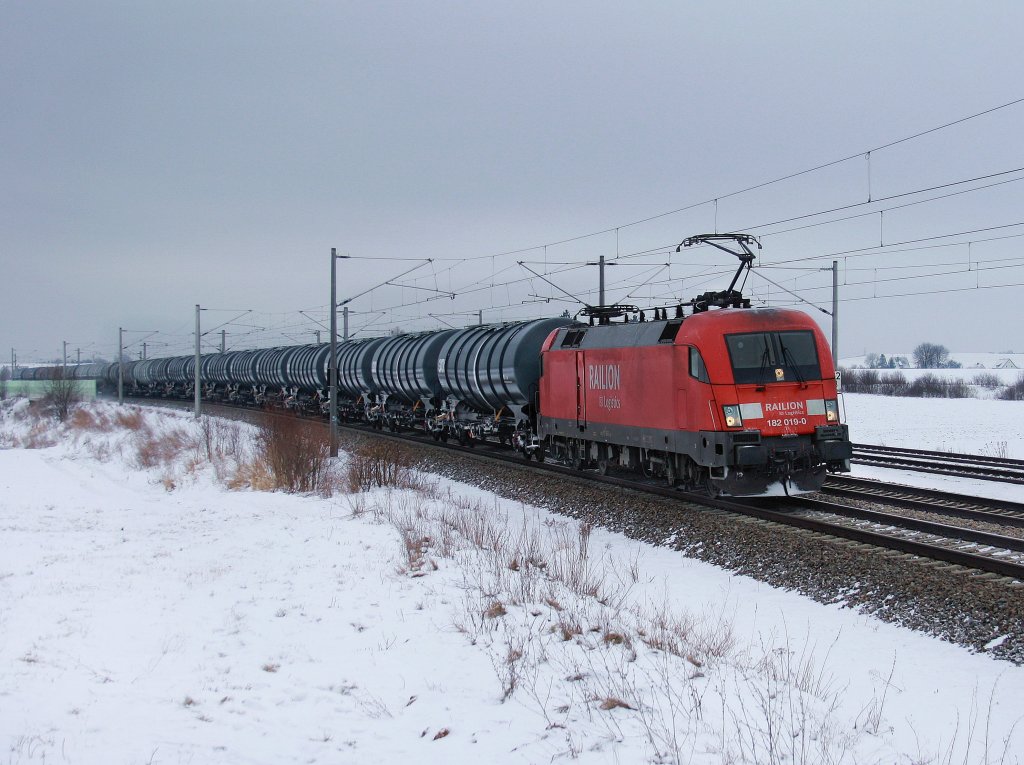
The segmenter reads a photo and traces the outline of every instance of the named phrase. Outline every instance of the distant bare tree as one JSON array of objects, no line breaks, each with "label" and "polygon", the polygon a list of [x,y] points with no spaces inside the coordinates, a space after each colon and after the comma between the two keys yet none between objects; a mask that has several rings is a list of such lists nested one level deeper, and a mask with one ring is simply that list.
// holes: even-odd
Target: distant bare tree
[{"label": "distant bare tree", "polygon": [[942,368],[946,366],[949,355],[948,349],[944,346],[931,343],[922,343],[914,349],[913,354],[914,360],[918,368],[926,369],[931,369]]},{"label": "distant bare tree", "polygon": [[56,366],[53,370],[53,376],[47,386],[45,400],[51,407],[56,418],[61,422],[65,421],[81,398],[81,391],[78,381],[68,375],[66,368]]}]

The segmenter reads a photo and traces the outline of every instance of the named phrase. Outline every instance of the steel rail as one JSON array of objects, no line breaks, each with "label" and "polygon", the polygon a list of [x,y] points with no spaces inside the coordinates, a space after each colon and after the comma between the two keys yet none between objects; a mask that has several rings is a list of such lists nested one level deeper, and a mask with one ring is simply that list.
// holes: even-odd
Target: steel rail
[{"label": "steel rail", "polygon": [[953,476],[1020,484],[1024,484],[1024,461],[1007,458],[991,457],[873,445],[853,444],[853,461],[861,465]]},{"label": "steel rail", "polygon": [[[830,513],[841,516],[929,534],[949,539],[975,543],[1005,550],[1024,552],[1024,538],[1007,536],[973,529],[855,507],[804,496],[790,497],[787,502],[813,510]],[[917,508],[924,512],[930,512],[929,506],[925,505]]]},{"label": "steel rail", "polygon": [[[1015,502],[958,494],[931,489],[892,484],[847,476],[829,475],[820,493],[831,496],[870,501],[893,506],[925,511],[952,517],[993,523],[1020,528],[1024,528],[1024,504]],[[922,500],[928,500],[927,507],[922,507]]]},{"label": "steel rail", "polygon": [[1004,465],[1010,467],[1014,467],[1024,470],[1024,460],[1002,457],[989,457],[989,456],[901,447],[867,444],[852,444],[854,450],[868,451],[889,454],[897,454],[940,458],[960,462],[969,462],[981,464]]}]

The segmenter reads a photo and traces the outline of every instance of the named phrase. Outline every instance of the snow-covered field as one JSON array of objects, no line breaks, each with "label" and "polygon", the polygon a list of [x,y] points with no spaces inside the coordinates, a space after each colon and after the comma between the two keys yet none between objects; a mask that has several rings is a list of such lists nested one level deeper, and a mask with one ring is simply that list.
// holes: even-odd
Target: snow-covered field
[{"label": "snow-covered field", "polygon": [[[244,485],[252,431],[233,423],[204,431],[183,414],[149,411],[119,427],[111,404],[92,404],[92,425],[54,430],[5,405],[0,428],[0,548],[0,763],[534,763],[575,760],[587,763],[1012,763],[1024,760],[1024,669],[834,606],[828,606],[713,567],[454,482],[412,476],[414,488],[338,493],[329,498],[254,491]],[[845,405],[856,441],[975,450],[1003,441],[1019,457],[1024,403],[918,400],[847,395]]]}]

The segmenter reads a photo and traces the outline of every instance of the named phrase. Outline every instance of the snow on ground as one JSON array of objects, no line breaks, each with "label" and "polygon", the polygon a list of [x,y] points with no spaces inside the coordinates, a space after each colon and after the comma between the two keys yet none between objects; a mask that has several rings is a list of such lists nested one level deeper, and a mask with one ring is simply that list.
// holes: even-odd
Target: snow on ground
[{"label": "snow on ground", "polygon": [[[1024,402],[992,400],[893,397],[847,392],[841,396],[843,419],[849,424],[851,441],[859,443],[1024,459]],[[854,465],[852,476],[899,482],[911,486],[929,487],[967,495],[1024,502],[1024,486],[991,481],[973,480]]]},{"label": "snow on ground", "polygon": [[[1024,757],[1024,730],[1015,728],[1024,711],[1024,670],[835,606],[824,605],[656,548],[453,482],[322,497],[224,489],[238,477],[230,458],[208,466],[202,458],[204,432],[179,413],[146,412],[142,427],[67,431],[50,447],[47,427],[2,410],[0,477],[0,763],[323,763],[772,762],[1020,762]],[[877,397],[845,397],[857,420],[880,422],[889,415],[871,408]],[[164,461],[152,457],[152,435],[184,446]],[[94,410],[109,419],[115,407],[99,403]]]}]

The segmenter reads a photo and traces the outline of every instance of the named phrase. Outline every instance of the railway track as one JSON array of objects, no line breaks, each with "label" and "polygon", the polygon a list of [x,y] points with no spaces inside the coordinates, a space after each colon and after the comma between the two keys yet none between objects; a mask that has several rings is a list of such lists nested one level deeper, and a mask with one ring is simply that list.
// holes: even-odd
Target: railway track
[{"label": "railway track", "polygon": [[[993,533],[972,528],[925,520],[900,514],[850,506],[822,499],[801,496],[792,498],[785,503],[807,517],[820,519],[831,525],[862,529],[896,540],[912,541],[914,545],[908,546],[898,542],[894,544],[882,544],[876,539],[874,544],[890,548],[989,572],[1024,581],[1024,538]],[[931,509],[923,501],[918,509],[926,513]]]},{"label": "railway track", "polygon": [[860,465],[900,469],[943,475],[1020,484],[1024,484],[1024,460],[974,455],[863,444],[853,444],[853,461]]},{"label": "railway track", "polygon": [[[862,545],[865,552],[881,549],[895,555],[915,556],[927,564],[947,565],[956,571],[970,572],[991,578],[1005,577],[1008,583],[1024,586],[1024,539],[976,531],[946,524],[908,519],[904,516],[865,510],[822,500],[791,498],[774,502],[738,499],[714,499],[705,495],[689,493],[663,484],[613,474],[601,475],[596,471],[582,471],[556,463],[528,461],[518,454],[504,449],[475,448],[452,443],[436,442],[428,436],[419,434],[398,434],[376,430],[363,425],[341,424],[342,428],[368,436],[409,441],[434,449],[451,451],[475,458],[507,463],[521,470],[538,471],[661,497],[723,512],[805,530],[853,545]],[[971,512],[985,514],[985,509],[976,505],[986,500],[844,478],[830,477],[826,491],[851,492],[853,484],[873,484],[859,495],[932,512],[951,510],[966,514]],[[1009,523],[1024,527],[1024,507],[992,501],[1005,515],[984,515],[989,520],[1007,518]],[[225,405],[207,405],[207,409],[239,416],[238,408]],[[248,408],[241,418],[248,419],[260,413]],[[975,507],[966,507],[967,500],[971,500]]]},{"label": "railway track", "polygon": [[[857,500],[934,513],[951,518],[992,523],[1005,527],[1024,529],[1024,503],[980,497],[931,489],[898,485],[844,475],[831,475],[826,480],[822,493],[830,497]],[[922,507],[922,500],[927,500],[927,507]]]}]

